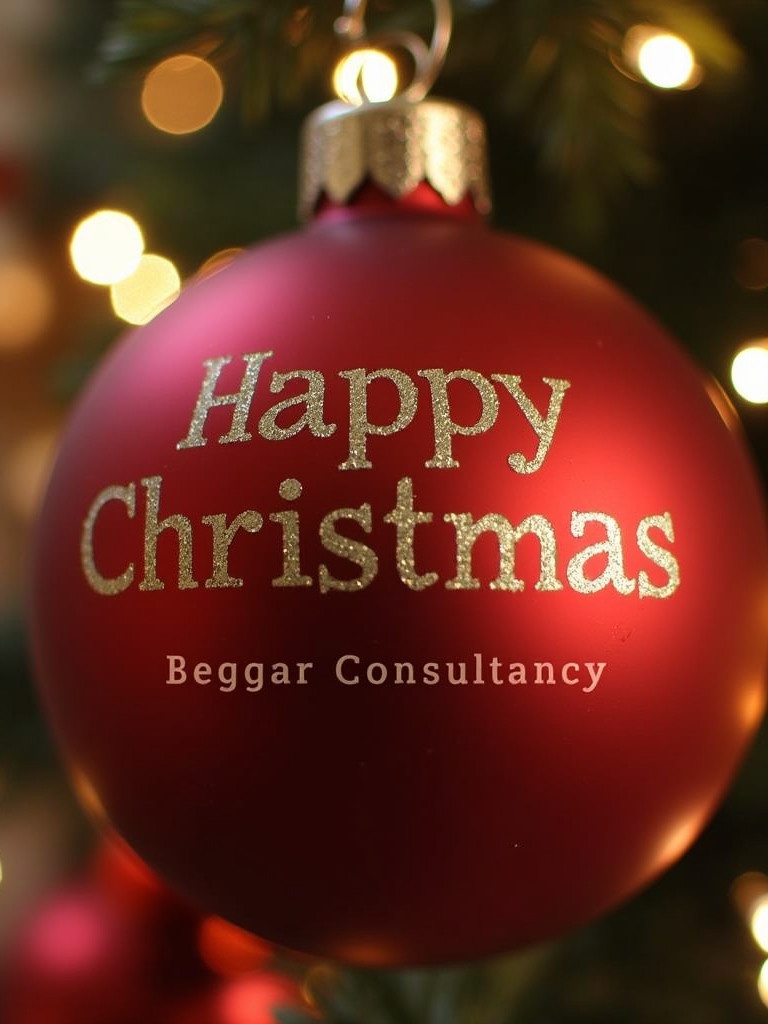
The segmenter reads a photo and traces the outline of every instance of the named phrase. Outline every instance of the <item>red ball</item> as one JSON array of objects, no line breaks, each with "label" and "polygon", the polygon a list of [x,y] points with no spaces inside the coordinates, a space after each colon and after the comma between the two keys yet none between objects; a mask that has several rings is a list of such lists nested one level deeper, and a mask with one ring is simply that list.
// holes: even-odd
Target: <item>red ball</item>
[{"label": "red ball", "polygon": [[118,836],[108,835],[100,846],[91,866],[91,881],[95,889],[120,913],[127,927],[141,934],[146,955],[147,980],[153,989],[167,997],[176,992],[185,992],[210,976],[198,948],[198,933],[201,923],[197,914],[159,879]]},{"label": "red ball", "polygon": [[122,343],[88,388],[66,435],[36,535],[31,626],[47,711],[75,769],[87,777],[115,826],[149,863],[209,911],[294,950],[373,965],[439,962],[481,956],[561,933],[615,905],[666,868],[693,840],[727,787],[758,721],[764,701],[768,556],[759,491],[730,409],[658,325],[613,285],[566,256],[456,215],[361,206],[253,250]]},{"label": "red ball", "polygon": [[2,993],[3,1021],[7,1024],[132,1024],[147,1017],[156,997],[147,986],[147,949],[142,935],[100,894],[87,885],[76,885],[55,895],[35,912],[22,928],[4,965]]},{"label": "red ball", "polygon": [[234,980],[217,984],[206,990],[201,990],[176,1006],[169,1008],[168,1015],[161,1020],[160,1024],[279,1024],[278,1010],[283,1009],[309,1009],[302,999],[297,983],[283,974],[263,971],[246,975]]}]

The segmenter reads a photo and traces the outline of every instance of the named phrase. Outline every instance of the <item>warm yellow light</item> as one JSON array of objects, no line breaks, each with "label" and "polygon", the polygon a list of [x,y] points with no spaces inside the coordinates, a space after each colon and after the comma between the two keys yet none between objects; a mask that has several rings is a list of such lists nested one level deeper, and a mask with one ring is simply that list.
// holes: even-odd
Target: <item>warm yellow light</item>
[{"label": "warm yellow light", "polygon": [[752,908],[750,918],[750,929],[755,942],[763,951],[768,952],[768,897],[764,896],[755,902]]},{"label": "warm yellow light", "polygon": [[398,87],[398,75],[395,63],[386,53],[372,49],[363,49],[352,52],[341,59],[336,66],[333,75],[333,89],[339,98],[352,105],[360,105],[364,102],[384,102],[394,97]]},{"label": "warm yellow light", "polygon": [[172,262],[164,257],[152,254],[147,254],[141,257],[138,267],[131,276],[113,285],[110,291],[113,309],[118,317],[133,325],[142,325],[147,323],[176,299],[180,293],[181,283],[180,275]]},{"label": "warm yellow light", "polygon": [[0,350],[17,350],[33,343],[38,339],[49,322],[53,306],[53,296],[46,278],[35,265],[19,257],[0,261]]},{"label": "warm yellow light", "polygon": [[742,348],[734,357],[731,368],[731,378],[734,388],[740,397],[753,404],[763,404],[768,403],[768,344],[757,342]]},{"label": "warm yellow light", "polygon": [[646,80],[656,87],[666,89],[680,88],[690,83],[695,71],[695,59],[692,50],[684,40],[673,34],[659,32],[646,39],[639,48],[637,59],[637,65],[640,72]]},{"label": "warm yellow light", "polygon": [[223,98],[223,84],[218,72],[208,61],[194,55],[182,54],[165,59],[147,73],[142,90],[141,103],[144,114],[153,126],[162,131],[172,134],[188,134],[202,129],[211,122],[220,108]]},{"label": "warm yellow light", "polygon": [[123,212],[111,210],[100,210],[81,221],[74,231],[70,245],[70,255],[76,271],[84,279],[94,284],[111,285],[127,277],[135,271],[144,250],[144,240],[140,227],[133,218]]}]

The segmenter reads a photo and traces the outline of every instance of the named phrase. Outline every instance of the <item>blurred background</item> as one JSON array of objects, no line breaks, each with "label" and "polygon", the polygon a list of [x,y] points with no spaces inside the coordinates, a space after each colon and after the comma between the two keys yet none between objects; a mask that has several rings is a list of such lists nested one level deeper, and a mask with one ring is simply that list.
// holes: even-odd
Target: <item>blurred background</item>
[{"label": "blurred background", "polygon": [[[36,705],[23,625],[24,576],[30,530],[67,412],[98,360],[129,324],[143,324],[177,296],[184,282],[224,267],[242,247],[295,226],[297,134],[304,114],[337,93],[356,100],[362,73],[368,96],[384,96],[409,69],[403,55],[374,55],[346,69],[332,27],[341,5],[261,0],[0,0],[0,972],[48,998],[36,1001],[3,983],[0,1022],[46,1024],[163,1020],[207,1024],[271,1024],[273,1001],[350,1024],[387,1021],[690,1024],[768,1020],[768,769],[768,734],[764,727],[720,813],[684,861],[630,905],[561,942],[487,965],[441,972],[338,976],[329,968],[277,959],[241,934],[210,939],[211,926],[177,906],[116,849],[100,850],[64,779]],[[768,467],[768,206],[768,7],[763,0],[461,0],[448,64],[436,91],[479,107],[489,123],[496,224],[563,248],[599,268],[646,304],[727,391],[740,414],[763,481]],[[179,947],[184,969],[155,957],[151,983],[107,918],[127,902],[131,926]],[[379,26],[430,30],[429,4],[383,0],[368,12]],[[145,988],[145,1003],[133,1003],[126,992]]]}]

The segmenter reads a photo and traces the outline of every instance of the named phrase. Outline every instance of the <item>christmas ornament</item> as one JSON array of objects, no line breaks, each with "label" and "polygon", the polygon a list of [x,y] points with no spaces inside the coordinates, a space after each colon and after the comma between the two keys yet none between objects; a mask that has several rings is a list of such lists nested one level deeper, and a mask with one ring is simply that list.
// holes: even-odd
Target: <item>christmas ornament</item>
[{"label": "christmas ornament", "polygon": [[89,884],[77,883],[55,894],[32,915],[22,928],[4,964],[2,992],[3,1019],[6,1024],[132,1024],[147,1018],[157,996],[146,985],[147,953],[142,934],[130,926],[114,906]]},{"label": "christmas ornament", "polygon": [[32,630],[44,703],[75,771],[86,778],[114,825],[155,869],[210,912],[292,949],[373,966],[474,958],[562,933],[617,904],[666,868],[695,839],[732,777],[764,707],[768,557],[760,496],[732,412],[660,327],[612,284],[559,252],[487,230],[477,214],[488,209],[481,121],[458,104],[404,97],[387,104],[324,108],[308,122],[303,204],[316,215],[308,229],[255,248],[124,341],[95,378],[70,422],[37,531],[32,586]]},{"label": "christmas ornament", "polygon": [[187,991],[209,977],[209,972],[198,951],[199,917],[188,904],[179,899],[118,836],[108,835],[97,850],[90,871],[90,879],[94,887],[120,914],[128,927],[141,935],[146,954],[147,975],[150,986],[168,998],[173,994]]},{"label": "christmas ornament", "polygon": [[128,1024],[164,1020],[173,1005],[210,985],[212,976],[196,953],[199,921],[122,842],[112,836],[101,845],[87,875],[54,893],[24,921],[3,964],[2,989],[3,1021],[12,1024]]},{"label": "christmas ornament", "polygon": [[195,994],[171,1009],[161,1024],[279,1024],[278,1010],[282,1009],[298,1009],[309,1010],[295,981],[286,975],[273,971],[259,971],[231,981],[220,983]]}]

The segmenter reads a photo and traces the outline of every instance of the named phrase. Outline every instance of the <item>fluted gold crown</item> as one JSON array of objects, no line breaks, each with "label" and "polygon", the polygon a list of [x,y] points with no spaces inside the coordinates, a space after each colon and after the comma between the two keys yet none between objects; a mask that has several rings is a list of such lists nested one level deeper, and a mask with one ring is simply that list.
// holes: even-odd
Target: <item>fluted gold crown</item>
[{"label": "fluted gold crown", "polygon": [[473,109],[457,103],[430,97],[417,103],[404,99],[353,107],[341,102],[327,103],[308,116],[303,128],[299,207],[300,214],[305,220],[311,216],[321,195],[326,195],[333,203],[344,204],[365,181],[370,181],[394,198],[402,198],[426,180],[450,206],[454,206],[470,195],[478,212],[484,215],[491,210],[484,121]]}]

